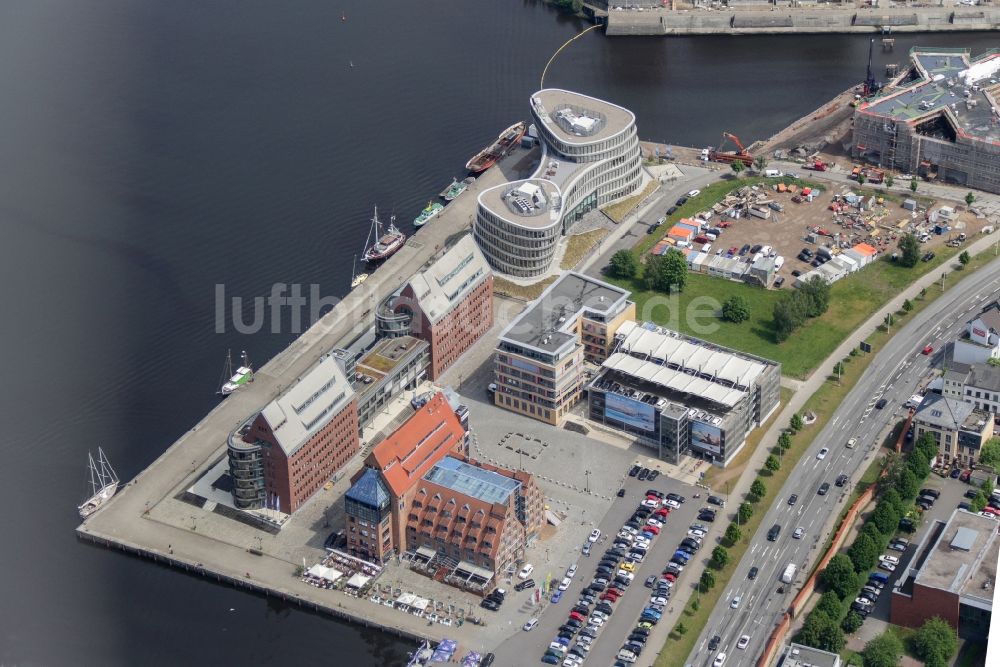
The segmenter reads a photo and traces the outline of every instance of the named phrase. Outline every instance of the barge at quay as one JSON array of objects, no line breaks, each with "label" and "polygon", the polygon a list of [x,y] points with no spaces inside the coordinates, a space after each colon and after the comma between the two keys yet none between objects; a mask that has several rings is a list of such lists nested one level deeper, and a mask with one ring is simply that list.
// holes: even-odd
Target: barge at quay
[{"label": "barge at quay", "polygon": [[502,132],[496,140],[477,154],[467,162],[466,167],[470,172],[477,173],[483,172],[491,167],[500,159],[509,153],[521,139],[527,130],[527,125],[523,120],[514,124]]}]

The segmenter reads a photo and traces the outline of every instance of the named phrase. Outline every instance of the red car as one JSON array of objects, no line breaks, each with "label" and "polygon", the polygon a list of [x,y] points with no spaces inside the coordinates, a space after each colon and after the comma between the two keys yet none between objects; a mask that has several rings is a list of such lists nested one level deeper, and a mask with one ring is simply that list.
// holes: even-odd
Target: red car
[{"label": "red car", "polygon": [[672,573],[668,572],[663,575],[663,577],[669,581],[674,582],[676,581],[676,577],[677,576]]},{"label": "red car", "polygon": [[608,590],[609,593],[613,593],[617,596],[620,597],[624,594],[624,590],[620,588],[616,587],[613,587]]},{"label": "red car", "polygon": [[648,531],[654,534],[654,535],[658,535],[659,533],[659,528],[655,526],[646,524],[643,528],[644,531]]},{"label": "red car", "polygon": [[612,602],[616,602],[619,596],[619,595],[611,591],[608,591],[601,595],[599,599]]},{"label": "red car", "polygon": [[929,355],[933,352],[933,348],[931,345],[927,345],[924,349],[923,347],[922,354],[925,355]]},{"label": "red car", "polygon": [[585,622],[586,618],[581,614],[577,612],[574,611],[570,613],[569,618],[572,619],[582,622]]},{"label": "red car", "polygon": [[718,225],[719,228],[726,228],[730,227],[732,223],[727,220],[721,221]]},{"label": "red car", "polygon": [[666,518],[669,516],[670,510],[667,508],[660,508],[653,513],[653,516],[661,520]]}]

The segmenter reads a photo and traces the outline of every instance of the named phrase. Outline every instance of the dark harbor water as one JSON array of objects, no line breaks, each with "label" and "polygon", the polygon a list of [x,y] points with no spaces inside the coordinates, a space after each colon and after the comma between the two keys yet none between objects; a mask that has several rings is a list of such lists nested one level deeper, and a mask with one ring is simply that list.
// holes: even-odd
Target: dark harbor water
[{"label": "dark harbor water", "polygon": [[[3,352],[0,410],[2,422],[0,665],[179,665],[284,664],[400,665],[410,645],[75,541],[73,530],[85,488],[85,452],[102,445],[124,480],[133,477],[211,407],[225,351],[245,349],[260,364],[294,339],[293,331],[215,334],[214,293],[218,283],[232,296],[265,295],[274,282],[318,284],[323,295],[343,295],[350,281],[351,260],[363,244],[372,203],[409,220],[460,171],[466,159],[515,119],[527,117],[527,101],[551,52],[584,26],[533,2],[359,2],[234,0],[211,2],[33,0],[0,4],[0,348]],[[775,131],[863,77],[868,43],[863,37],[615,39],[593,33],[573,44],[550,69],[546,83],[609,99],[636,111],[642,137],[689,145],[715,144],[724,129],[750,142]],[[924,37],[896,36],[896,60],[914,43],[991,48],[989,34]]]}]

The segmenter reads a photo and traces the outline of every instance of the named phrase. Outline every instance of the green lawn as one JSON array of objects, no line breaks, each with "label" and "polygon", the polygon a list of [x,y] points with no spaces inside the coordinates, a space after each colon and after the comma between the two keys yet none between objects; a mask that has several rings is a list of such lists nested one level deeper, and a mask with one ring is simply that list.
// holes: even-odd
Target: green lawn
[{"label": "green lawn", "polygon": [[[670,297],[647,289],[640,279],[611,281],[632,291],[639,320],[648,320],[722,345],[781,362],[783,375],[805,378],[851,333],[887,301],[920,276],[941,267],[962,249],[940,248],[931,262],[919,262],[913,269],[904,268],[886,258],[832,285],[829,310],[821,317],[809,320],[784,343],[775,344],[771,316],[774,305],[788,290],[768,290],[703,274],[689,273],[687,286],[678,297]],[[751,318],[746,323],[733,324],[711,316],[729,296],[737,294],[744,296],[750,302]]]}]

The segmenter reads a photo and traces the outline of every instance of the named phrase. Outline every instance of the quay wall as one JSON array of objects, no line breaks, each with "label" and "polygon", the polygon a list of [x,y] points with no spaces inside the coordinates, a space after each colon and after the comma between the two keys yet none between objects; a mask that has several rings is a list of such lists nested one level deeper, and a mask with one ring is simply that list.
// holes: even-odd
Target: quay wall
[{"label": "quay wall", "polygon": [[1000,29],[1000,8],[980,7],[957,8],[953,7],[912,7],[885,9],[776,8],[770,11],[763,8],[745,9],[730,9],[718,11],[653,9],[644,11],[609,11],[606,20],[606,34],[610,36],[671,35],[716,35],[851,33],[885,34],[915,32],[984,31]]},{"label": "quay wall", "polygon": [[268,597],[277,598],[309,610],[321,613],[343,621],[359,624],[365,627],[373,627],[383,632],[390,633],[417,644],[425,640],[436,644],[441,638],[406,630],[395,624],[383,623],[361,613],[352,613],[349,609],[327,605],[304,598],[295,593],[261,583],[250,578],[233,576],[208,568],[201,564],[191,563],[171,555],[166,555],[137,545],[111,539],[77,530],[78,539],[134,556],[146,558],[160,564],[176,568],[193,575],[199,575],[222,584]]}]

